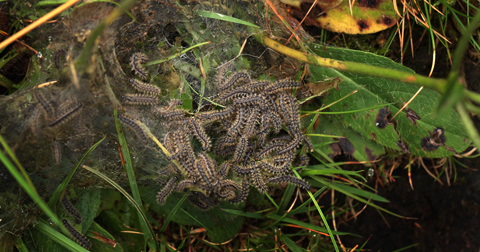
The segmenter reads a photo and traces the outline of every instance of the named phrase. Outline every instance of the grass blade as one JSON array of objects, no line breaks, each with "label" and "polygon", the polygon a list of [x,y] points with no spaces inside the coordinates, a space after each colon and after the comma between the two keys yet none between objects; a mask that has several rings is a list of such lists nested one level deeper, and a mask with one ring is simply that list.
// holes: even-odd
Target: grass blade
[{"label": "grass blade", "polygon": [[234,23],[240,24],[257,28],[261,28],[256,25],[246,21],[232,17],[224,15],[219,13],[203,11],[204,10],[198,10],[196,13],[200,16],[202,17],[209,18],[226,21]]},{"label": "grass blade", "polygon": [[107,182],[115,188],[126,197],[129,202],[133,204],[139,214],[140,219],[143,223],[144,226],[145,224],[148,228],[147,232],[143,234],[147,236],[155,242],[156,251],[160,251],[154,235],[154,231],[149,223],[145,214],[141,207],[136,203],[135,199],[126,192],[122,187],[102,173],[87,166],[84,165],[81,167],[93,173],[101,178]]},{"label": "grass blade", "polygon": [[[21,168],[25,173],[25,171],[21,165],[18,169],[5,155],[3,151],[0,151],[0,159],[7,169],[12,175],[19,184],[26,192],[29,196],[42,210],[55,224],[61,227],[62,231],[66,233],[68,232],[60,220],[52,210],[48,206],[43,200],[37,192],[31,181],[28,176],[24,177],[19,170]],[[16,160],[18,161],[13,152],[6,143],[2,136],[0,136],[0,141],[4,147],[6,152],[12,155],[12,159]]]},{"label": "grass blade", "polygon": [[[118,118],[118,114],[115,109],[114,115],[117,133],[118,134],[119,144],[121,148],[122,155],[125,161],[124,166],[125,171],[126,171],[130,186],[133,197],[138,206],[140,207],[142,212],[145,212],[138,187],[137,185],[136,178],[130,156],[128,147],[122,126]],[[140,222],[141,228],[144,233],[149,233],[148,227],[144,223]],[[145,240],[147,243],[148,236],[145,236]],[[153,238],[153,232],[152,235]]]},{"label": "grass blade", "polygon": [[[59,232],[55,229],[49,225],[43,220],[41,220],[35,227],[38,231],[45,235],[59,244],[64,247],[70,250],[70,251],[79,252],[88,252],[88,250],[82,247],[70,238]],[[63,223],[62,226],[63,228]]]}]

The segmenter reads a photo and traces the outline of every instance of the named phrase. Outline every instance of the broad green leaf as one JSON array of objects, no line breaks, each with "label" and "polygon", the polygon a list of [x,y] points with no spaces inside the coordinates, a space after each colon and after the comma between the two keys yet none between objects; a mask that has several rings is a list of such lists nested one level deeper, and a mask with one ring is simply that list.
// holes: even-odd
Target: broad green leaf
[{"label": "broad green leaf", "polygon": [[[334,148],[342,148],[344,154],[350,155],[358,161],[372,161],[386,152],[383,146],[370,139],[360,135],[352,129],[348,127],[339,127],[340,121],[334,116],[325,115],[320,117],[321,123],[315,128],[313,133],[342,136],[346,138],[334,140],[332,144],[332,138],[312,137],[310,138],[313,144],[321,144],[319,148],[331,157],[341,154],[339,153],[333,153],[339,150]],[[371,163],[366,163],[367,166],[371,166]]]},{"label": "broad green leaf", "polygon": [[78,202],[76,206],[82,217],[82,228],[81,232],[85,234],[88,229],[93,222],[94,218],[97,216],[97,212],[100,206],[101,202],[101,191],[97,188],[89,188],[82,193],[81,193],[79,197]]},{"label": "broad green leaf", "polygon": [[[350,114],[337,115],[338,120],[345,126],[350,127],[364,137],[375,141],[379,144],[395,150],[402,151],[397,143],[400,137],[406,144],[413,155],[424,157],[436,158],[452,156],[453,152],[442,146],[433,151],[426,151],[422,150],[421,142],[422,138],[429,137],[434,128],[440,127],[445,130],[446,141],[445,145],[460,153],[468,147],[469,141],[462,125],[459,123],[460,119],[457,113],[451,109],[440,114],[436,117],[432,116],[441,94],[424,88],[413,101],[409,104],[408,108],[413,110],[421,119],[416,121],[416,126],[407,118],[405,109],[395,117],[397,134],[392,123],[381,129],[376,126],[376,120],[379,109],[374,109]],[[326,104],[331,103],[357,90],[359,91],[329,108],[334,112],[349,111],[384,104],[393,103],[387,106],[393,115],[414,96],[419,87],[401,82],[374,77],[365,76],[332,69],[310,66],[313,81],[320,81],[326,78],[340,77],[339,91],[333,90],[327,98]],[[325,47],[312,44],[311,48],[313,52],[322,57],[346,61],[351,61],[409,72],[413,72],[412,70],[384,57],[369,53],[339,48]]]},{"label": "broad green leaf", "polygon": [[[336,0],[332,1],[318,1],[315,7],[313,7],[305,21],[306,25],[315,25],[327,30],[334,32],[353,34],[366,34],[373,33],[384,30],[396,24],[396,15],[394,9],[393,1],[383,0],[361,0],[355,1],[351,9],[348,1]],[[299,20],[304,18],[311,6],[313,2],[312,0],[279,0],[282,2],[297,7],[289,12]]]}]

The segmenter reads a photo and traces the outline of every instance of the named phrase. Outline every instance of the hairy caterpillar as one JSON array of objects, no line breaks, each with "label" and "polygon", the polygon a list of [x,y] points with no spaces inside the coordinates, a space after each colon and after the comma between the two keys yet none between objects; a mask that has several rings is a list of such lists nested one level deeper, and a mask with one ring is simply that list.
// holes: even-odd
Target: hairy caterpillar
[{"label": "hairy caterpillar", "polygon": [[156,86],[143,82],[139,80],[133,78],[129,80],[129,83],[138,91],[143,93],[157,96],[161,94],[161,89]]},{"label": "hairy caterpillar", "polygon": [[305,190],[310,190],[311,188],[309,184],[305,181],[296,177],[285,175],[283,176],[273,177],[268,179],[267,182],[268,183],[286,183],[293,184]]},{"label": "hairy caterpillar", "polygon": [[235,86],[236,85],[241,82],[247,83],[247,85],[251,83],[251,79],[249,74],[244,71],[238,71],[240,72],[235,72],[231,77],[220,86],[219,85],[219,89],[223,91]]},{"label": "hairy caterpillar", "polygon": [[134,105],[156,105],[158,102],[157,98],[154,96],[143,94],[127,94],[123,96],[123,102],[127,104]]},{"label": "hairy caterpillar", "polygon": [[241,187],[240,192],[237,196],[237,197],[231,200],[232,203],[237,204],[245,201],[247,198],[249,190],[249,185],[247,180],[245,179],[243,179]]},{"label": "hairy caterpillar", "polygon": [[91,247],[91,244],[87,237],[78,232],[75,228],[71,226],[69,222],[65,219],[63,219],[62,222],[65,227],[72,236],[83,248],[88,249]]},{"label": "hairy caterpillar", "polygon": [[148,73],[143,67],[144,66],[140,65],[148,60],[148,58],[145,54],[141,53],[135,53],[131,56],[130,60],[130,64],[132,68],[132,71],[134,71],[136,75],[137,75],[146,81]]},{"label": "hairy caterpillar", "polygon": [[49,101],[45,99],[41,93],[38,89],[35,89],[34,93],[37,100],[40,104],[47,115],[47,117],[50,117],[54,115],[54,109]]},{"label": "hairy caterpillar", "polygon": [[176,182],[178,181],[178,177],[176,176],[174,176],[167,182],[162,190],[158,193],[157,198],[157,202],[161,205],[165,204],[166,200],[166,199],[175,188]]},{"label": "hairy caterpillar", "polygon": [[60,125],[69,121],[70,120],[79,112],[83,105],[81,104],[83,103],[78,103],[77,105],[66,111],[49,124],[49,127],[54,127]]},{"label": "hairy caterpillar", "polygon": [[66,195],[64,195],[62,199],[62,203],[67,212],[75,218],[75,222],[76,224],[80,224],[82,221],[81,215],[80,214],[76,208],[75,210],[75,208],[68,199]]},{"label": "hairy caterpillar", "polygon": [[301,83],[288,79],[284,79],[286,80],[281,80],[274,83],[266,87],[264,92],[267,94],[271,94],[287,90],[287,89],[291,89],[296,88],[301,86]]},{"label": "hairy caterpillar", "polygon": [[139,137],[146,141],[148,138],[147,134],[145,132],[140,126],[139,124],[132,119],[127,116],[122,115],[118,115],[118,119],[125,124],[134,130]]},{"label": "hairy caterpillar", "polygon": [[211,147],[211,140],[209,136],[206,133],[200,122],[197,118],[191,118],[190,123],[194,134],[201,143],[202,145],[202,150],[205,151],[209,151]]}]

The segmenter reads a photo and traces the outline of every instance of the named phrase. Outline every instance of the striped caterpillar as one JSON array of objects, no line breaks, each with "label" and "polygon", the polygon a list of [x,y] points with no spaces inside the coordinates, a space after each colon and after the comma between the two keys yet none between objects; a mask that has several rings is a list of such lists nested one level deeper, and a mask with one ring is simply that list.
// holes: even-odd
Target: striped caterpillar
[{"label": "striped caterpillar", "polygon": [[141,64],[147,61],[149,59],[148,58],[145,54],[141,53],[135,53],[131,56],[130,60],[130,64],[132,68],[131,70],[135,72],[135,74],[145,80],[147,79],[148,72],[145,70]]},{"label": "striped caterpillar", "polygon": [[296,177],[291,176],[289,175],[285,175],[283,176],[273,177],[268,179],[267,182],[268,183],[286,183],[295,185],[305,190],[310,190],[311,188],[309,184],[305,181]]},{"label": "striped caterpillar", "polygon": [[49,101],[45,99],[41,93],[38,89],[35,89],[34,93],[37,100],[40,104],[43,109],[47,115],[47,117],[50,117],[54,115],[54,109]]},{"label": "striped caterpillar", "polygon": [[67,110],[60,115],[53,121],[49,124],[49,127],[55,127],[67,122],[77,115],[76,114],[81,110],[82,106],[82,103],[78,103],[77,105]]},{"label": "striped caterpillar", "polygon": [[118,119],[125,124],[134,130],[139,137],[146,141],[148,139],[147,135],[143,129],[141,128],[139,124],[132,119],[127,116],[122,115],[118,115]]},{"label": "striped caterpillar", "polygon": [[65,194],[62,198],[62,203],[67,212],[75,218],[75,222],[76,224],[80,224],[82,221],[81,215],[80,214],[76,208],[75,210],[75,208],[68,199],[66,195]]},{"label": "striped caterpillar", "polygon": [[136,90],[143,93],[152,95],[157,96],[161,94],[161,89],[156,86],[146,83],[136,79],[130,79],[129,82]]},{"label": "striped caterpillar", "polygon": [[154,96],[143,94],[127,94],[123,96],[123,102],[127,104],[134,105],[156,105],[158,102],[157,98]]},{"label": "striped caterpillar", "polygon": [[167,182],[162,190],[158,193],[157,198],[157,202],[161,205],[165,204],[166,200],[166,199],[175,188],[178,178],[177,176],[174,176]]},{"label": "striped caterpillar", "polygon": [[91,247],[91,244],[87,237],[78,232],[75,228],[71,226],[69,222],[65,219],[63,219],[62,222],[65,227],[71,235],[83,248],[88,249]]}]

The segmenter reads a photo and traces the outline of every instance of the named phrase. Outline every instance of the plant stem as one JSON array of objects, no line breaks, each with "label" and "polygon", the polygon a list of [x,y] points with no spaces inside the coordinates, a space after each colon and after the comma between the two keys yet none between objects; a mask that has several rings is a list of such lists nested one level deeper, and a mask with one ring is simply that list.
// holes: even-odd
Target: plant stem
[{"label": "plant stem", "polygon": [[331,68],[352,73],[362,74],[374,77],[378,77],[401,81],[402,82],[423,86],[439,91],[441,93],[445,92],[446,84],[446,80],[442,79],[430,78],[416,74],[385,68],[347,61],[340,61],[304,53],[283,45],[269,38],[268,36],[264,35],[261,39],[264,45],[282,54],[309,64],[312,64],[318,66]]}]

